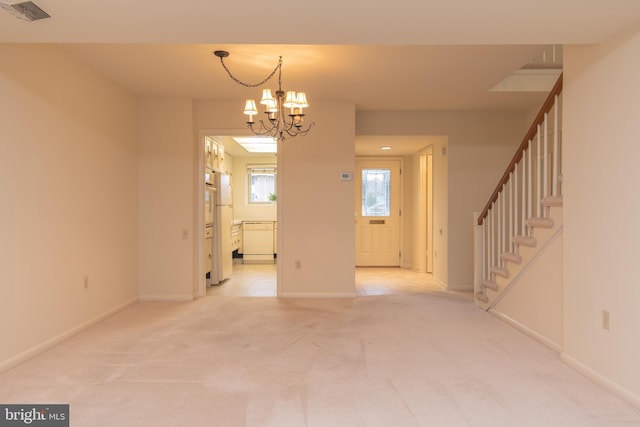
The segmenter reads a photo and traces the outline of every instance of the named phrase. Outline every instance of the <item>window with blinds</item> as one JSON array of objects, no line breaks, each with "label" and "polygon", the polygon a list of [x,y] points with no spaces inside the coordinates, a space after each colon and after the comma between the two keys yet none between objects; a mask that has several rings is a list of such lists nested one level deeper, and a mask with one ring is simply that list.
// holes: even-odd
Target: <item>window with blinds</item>
[{"label": "window with blinds", "polygon": [[275,165],[247,165],[248,183],[248,204],[266,204],[274,202],[276,199],[277,177],[277,169]]}]

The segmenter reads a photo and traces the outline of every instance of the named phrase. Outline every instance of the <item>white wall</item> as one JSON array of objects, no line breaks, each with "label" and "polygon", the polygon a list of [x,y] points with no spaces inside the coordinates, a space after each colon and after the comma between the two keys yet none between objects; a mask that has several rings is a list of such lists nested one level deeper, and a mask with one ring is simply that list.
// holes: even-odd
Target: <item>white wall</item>
[{"label": "white wall", "polygon": [[[354,170],[355,122],[355,106],[350,103],[323,103],[313,105],[308,110],[308,118],[317,124],[307,136],[288,139],[280,145],[278,153],[278,226],[281,239],[278,243],[278,285],[280,296],[355,296],[354,254],[353,181],[340,181],[339,172]],[[205,129],[224,132],[235,129],[244,129],[244,118],[235,102],[198,101],[195,105],[194,118],[196,132]],[[295,269],[295,260],[302,260],[302,269]]]},{"label": "white wall", "polygon": [[[422,265],[423,270],[426,265],[426,261],[419,259],[423,256],[427,257],[425,248],[420,247],[423,243],[420,234],[424,234],[425,238],[433,243],[435,236],[429,236],[427,222],[421,224],[421,199],[425,204],[425,210],[427,210],[426,195],[420,195],[421,191],[426,191],[421,184],[420,180],[428,180],[427,176],[421,176],[420,161],[421,155],[429,151],[432,161],[437,147],[446,149],[447,143],[446,137],[426,137],[417,137],[425,141],[424,150],[414,155],[404,157],[402,178],[404,187],[402,212],[403,230],[402,267],[418,271]],[[442,185],[437,189],[442,199],[446,200],[446,186],[447,174],[443,172],[446,165],[446,157],[440,157],[439,171]],[[427,215],[434,215],[446,218],[446,203],[439,203],[439,212],[427,212]],[[446,264],[441,263],[440,268],[446,275]],[[439,281],[446,284],[446,280],[440,279],[441,275],[437,275]],[[433,273],[433,264],[427,269]],[[441,248],[441,252],[447,252]]]},{"label": "white wall", "polygon": [[[0,371],[8,368],[85,326],[134,301],[137,295],[138,261],[137,154],[136,149],[136,103],[133,97],[54,47],[43,45],[0,45],[0,198],[0,338]],[[84,277],[88,277],[88,289],[84,287]]]},{"label": "white wall", "polygon": [[195,259],[196,217],[195,180],[197,155],[195,151],[192,100],[185,98],[144,98],[139,101],[139,215],[140,262],[139,285],[140,298],[144,300],[188,300],[193,298],[195,290]]},{"label": "white wall", "polygon": [[561,231],[543,250],[539,256],[523,267],[526,271],[512,288],[502,298],[493,311],[508,321],[556,351],[561,351],[562,347],[563,314],[562,299],[563,290],[562,285],[562,257],[563,249]]},{"label": "white wall", "polygon": [[[350,103],[327,103],[313,106],[313,119],[317,124],[310,134],[305,137],[285,141],[279,148],[279,172],[278,228],[283,227],[278,258],[279,266],[278,285],[281,296],[355,296],[355,233],[353,205],[354,195],[354,181],[340,181],[340,172],[354,172],[355,162],[355,106]],[[302,269],[296,269],[294,263],[299,259],[302,263]]]},{"label": "white wall", "polygon": [[[640,405],[640,337],[638,327],[640,323],[640,287],[638,281],[638,243],[640,239],[640,200],[638,186],[640,175],[638,170],[640,123],[637,116],[640,109],[640,32],[637,27],[635,32],[601,46],[565,48],[563,148],[564,166],[564,358],[587,373],[612,384]],[[610,331],[601,328],[601,310],[610,311]]]},{"label": "white wall", "polygon": [[457,112],[359,112],[357,116],[357,135],[439,135],[448,137],[447,151],[444,157],[439,156],[440,147],[434,147],[434,279],[450,289],[473,289],[473,212],[481,210],[503,173],[526,131],[525,113]]},{"label": "white wall", "polygon": [[417,271],[418,267],[418,263],[419,249],[418,245],[419,239],[416,235],[419,229],[420,211],[420,173],[419,156],[404,156],[403,161],[402,182],[404,186],[402,212],[403,235],[401,253],[402,251],[402,267],[411,269]]}]

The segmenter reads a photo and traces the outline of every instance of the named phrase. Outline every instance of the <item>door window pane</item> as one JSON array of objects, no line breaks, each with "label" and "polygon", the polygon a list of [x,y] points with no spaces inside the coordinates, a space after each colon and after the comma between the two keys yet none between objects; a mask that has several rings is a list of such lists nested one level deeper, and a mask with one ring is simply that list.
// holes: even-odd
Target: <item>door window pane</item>
[{"label": "door window pane", "polygon": [[388,169],[362,169],[362,216],[390,216],[390,183],[391,171]]}]

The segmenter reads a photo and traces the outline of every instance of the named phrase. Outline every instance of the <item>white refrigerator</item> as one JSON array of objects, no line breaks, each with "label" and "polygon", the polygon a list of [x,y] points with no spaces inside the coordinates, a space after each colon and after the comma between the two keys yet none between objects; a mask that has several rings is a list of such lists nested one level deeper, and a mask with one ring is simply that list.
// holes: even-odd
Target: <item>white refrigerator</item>
[{"label": "white refrigerator", "polygon": [[233,250],[232,243],[231,232],[234,219],[233,214],[232,186],[230,176],[227,174],[215,173],[216,184],[215,207],[214,238],[212,282],[219,283],[227,279],[231,276],[233,264],[232,254]]}]

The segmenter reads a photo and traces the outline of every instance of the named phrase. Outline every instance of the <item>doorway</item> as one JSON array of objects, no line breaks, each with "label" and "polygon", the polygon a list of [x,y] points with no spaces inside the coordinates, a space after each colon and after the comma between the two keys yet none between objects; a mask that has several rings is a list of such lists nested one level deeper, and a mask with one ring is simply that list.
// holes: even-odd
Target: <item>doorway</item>
[{"label": "doorway", "polygon": [[[438,255],[446,252],[446,236],[433,231],[441,229],[442,223],[446,218],[447,202],[447,162],[446,151],[448,140],[446,136],[405,135],[401,136],[375,136],[365,135],[356,137],[356,155],[354,165],[355,219],[361,223],[364,219],[357,216],[362,203],[358,181],[362,179],[358,162],[368,160],[399,160],[401,167],[399,196],[401,209],[399,232],[400,267],[412,270],[419,273],[437,275],[446,271],[446,257]],[[363,238],[359,234],[356,238],[362,242]],[[354,233],[359,231],[356,223]],[[375,221],[383,218],[370,218]],[[356,258],[356,266],[360,265]],[[355,241],[354,247],[359,243]]]},{"label": "doorway", "polygon": [[371,266],[399,267],[401,258],[400,247],[400,172],[401,164],[400,160],[384,159],[357,159],[355,174],[356,181],[355,204],[355,228],[356,252],[355,256],[356,266],[360,267]]},{"label": "doorway", "polygon": [[433,194],[433,164],[432,147],[429,147],[420,153],[419,164],[419,204],[420,208],[419,213],[419,231],[418,236],[419,240],[418,245],[419,249],[418,268],[418,272],[433,274],[433,203],[434,199]]},{"label": "doorway", "polygon": [[[248,135],[246,130],[200,130],[197,145],[197,163],[196,198],[197,202],[195,244],[197,277],[194,294],[198,297],[221,293],[211,292],[212,287],[232,287],[239,266],[245,267],[243,261],[243,228],[246,223],[269,223],[271,236],[272,250],[269,268],[277,272],[276,258],[278,233],[277,220],[277,155],[277,143],[270,141],[274,145],[265,153],[268,141],[246,141]],[[206,239],[205,198],[205,185],[203,177],[212,166],[206,157],[212,157],[217,160],[217,167],[214,160],[214,174],[226,179],[225,184],[217,182],[217,194],[223,188],[228,189],[231,201],[228,210],[231,216],[216,215],[214,219],[219,227],[223,227],[227,235],[223,240],[223,233],[219,232],[220,243],[211,251],[207,250],[209,244]],[[229,272],[218,276],[221,281],[207,279],[207,256],[213,256],[214,259],[222,258],[230,264]],[[267,250],[260,260],[252,260],[256,264],[268,263]],[[248,265],[241,272],[251,268],[260,269],[260,265]],[[277,286],[277,281],[272,281],[271,286],[275,293]],[[223,257],[215,250],[226,251]],[[221,213],[223,203],[219,201]],[[257,144],[261,145],[251,151]],[[269,292],[265,288],[263,293]]]}]

